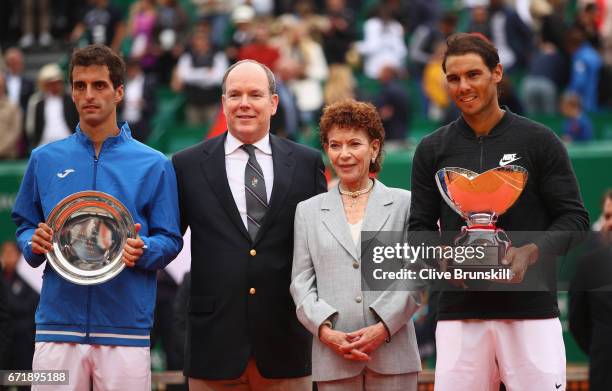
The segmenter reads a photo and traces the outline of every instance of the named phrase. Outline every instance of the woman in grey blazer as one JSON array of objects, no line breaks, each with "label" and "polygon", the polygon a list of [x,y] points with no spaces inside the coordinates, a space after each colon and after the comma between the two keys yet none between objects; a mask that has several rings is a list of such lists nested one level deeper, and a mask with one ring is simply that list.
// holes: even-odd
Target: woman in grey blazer
[{"label": "woman in grey blazer", "polygon": [[382,148],[384,141],[384,130],[376,109],[370,104],[348,100],[327,107],[320,122],[322,144],[339,179],[339,184],[328,192],[299,203],[296,211],[291,291],[299,320],[315,337],[312,351],[313,377],[320,391],[339,390],[355,391],[360,390],[408,391],[417,389],[417,374],[421,369],[414,328],[411,317],[418,308],[414,292],[402,291],[361,291],[360,231],[406,231],[410,201],[410,192],[387,187],[369,175],[380,170]]}]

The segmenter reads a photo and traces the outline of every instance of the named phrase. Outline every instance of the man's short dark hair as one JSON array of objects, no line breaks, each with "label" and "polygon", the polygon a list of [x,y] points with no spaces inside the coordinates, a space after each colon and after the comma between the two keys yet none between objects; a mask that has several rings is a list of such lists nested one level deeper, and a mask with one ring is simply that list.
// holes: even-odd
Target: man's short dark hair
[{"label": "man's short dark hair", "polygon": [[444,72],[446,72],[446,61],[449,56],[457,56],[472,53],[479,55],[489,70],[493,70],[500,62],[500,61],[497,49],[493,45],[484,35],[477,33],[458,33],[450,36],[447,40],[447,49],[444,55],[442,66]]},{"label": "man's short dark hair", "polygon": [[276,86],[275,77],[273,73],[268,66],[257,61],[250,59],[246,59],[237,62],[230,66],[225,72],[223,76],[222,83],[222,93],[225,94],[226,92],[226,80],[229,74],[235,68],[239,65],[246,63],[253,63],[259,66],[265,71],[268,81],[269,88],[269,92],[271,96],[276,94]]},{"label": "man's short dark hair", "polygon": [[122,58],[110,48],[103,45],[95,44],[74,50],[71,58],[69,74],[70,78],[70,84],[72,85],[73,79],[72,77],[74,66],[83,66],[85,67],[99,65],[108,67],[110,79],[115,89],[124,84],[124,78],[126,67]]}]

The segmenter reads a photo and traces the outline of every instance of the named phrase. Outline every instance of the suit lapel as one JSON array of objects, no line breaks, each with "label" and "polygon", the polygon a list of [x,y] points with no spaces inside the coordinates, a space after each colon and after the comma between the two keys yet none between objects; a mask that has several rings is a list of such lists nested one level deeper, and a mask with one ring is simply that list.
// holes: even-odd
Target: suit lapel
[{"label": "suit lapel", "polygon": [[379,181],[376,181],[369,198],[364,217],[364,222],[361,230],[373,233],[368,236],[367,243],[361,245],[366,249],[384,226],[390,216],[391,207],[393,199],[386,186]]},{"label": "suit lapel", "polygon": [[293,174],[295,167],[295,162],[292,156],[292,150],[280,139],[270,133],[270,141],[273,161],[274,179],[273,187],[268,210],[266,213],[262,226],[259,230],[255,239],[255,244],[260,240],[268,229],[283,206],[292,184]]},{"label": "suit lapel", "polygon": [[228,183],[225,162],[225,151],[224,147],[225,135],[211,140],[205,144],[204,153],[200,165],[202,171],[210,186],[210,190],[215,194],[233,223],[246,239],[250,240],[250,237],[240,216]]},{"label": "suit lapel", "polygon": [[351,236],[343,205],[337,186],[327,193],[326,192],[321,207],[322,221],[332,235],[342,246],[350,254],[353,259],[358,260],[358,255],[357,248]]}]

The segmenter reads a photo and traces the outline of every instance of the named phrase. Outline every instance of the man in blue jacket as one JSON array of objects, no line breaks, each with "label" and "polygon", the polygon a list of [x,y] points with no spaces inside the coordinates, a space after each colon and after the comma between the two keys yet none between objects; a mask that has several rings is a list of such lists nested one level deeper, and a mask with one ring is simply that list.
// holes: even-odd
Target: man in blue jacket
[{"label": "man in blue jacket", "polygon": [[123,251],[123,261],[128,267],[110,281],[98,285],[80,286],[62,279],[48,264],[45,268],[41,296],[36,315],[36,343],[33,364],[33,370],[69,370],[70,386],[55,386],[54,390],[88,390],[92,381],[94,390],[150,390],[150,371],[149,334],[152,326],[156,289],[156,271],[172,261],[183,245],[180,233],[175,173],[171,164],[162,154],[134,140],[127,123],[117,123],[116,110],[124,95],[123,77],[125,66],[121,58],[105,46],[93,45],[73,52],[70,68],[71,95],[81,119],[74,135],[33,150],[11,217],[17,225],[17,241],[27,261],[33,267],[40,267],[51,247],[53,232],[45,222],[52,209],[64,198],[78,191],[96,190],[108,193],[118,199],[127,207],[135,221],[136,238],[128,239]]}]

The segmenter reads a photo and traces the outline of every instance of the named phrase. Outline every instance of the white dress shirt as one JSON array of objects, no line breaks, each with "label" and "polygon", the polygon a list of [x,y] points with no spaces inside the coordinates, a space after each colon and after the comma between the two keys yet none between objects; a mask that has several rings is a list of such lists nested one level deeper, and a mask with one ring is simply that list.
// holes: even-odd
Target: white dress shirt
[{"label": "white dress shirt", "polygon": [[[245,227],[248,229],[245,190],[245,168],[247,164],[249,156],[247,152],[240,148],[244,143],[237,139],[228,131],[224,146],[225,148],[225,163],[228,182],[235,202]],[[274,177],[272,153],[270,142],[269,132],[261,139],[254,143],[256,158],[263,172],[265,183],[267,200],[269,204],[273,186]]]},{"label": "white dress shirt", "polygon": [[21,88],[22,82],[20,77],[7,73],[6,76],[6,88],[8,97],[10,101],[16,105],[20,106],[20,98]]},{"label": "white dress shirt", "polygon": [[143,101],[145,78],[144,74],[140,74],[135,77],[127,81],[125,84],[123,119],[131,123],[136,123],[141,120]]},{"label": "white dress shirt", "polygon": [[44,116],[45,122],[40,143],[39,145],[45,144],[66,138],[72,134],[70,129],[67,124],[64,117],[64,102],[61,96],[49,95],[45,97]]}]

